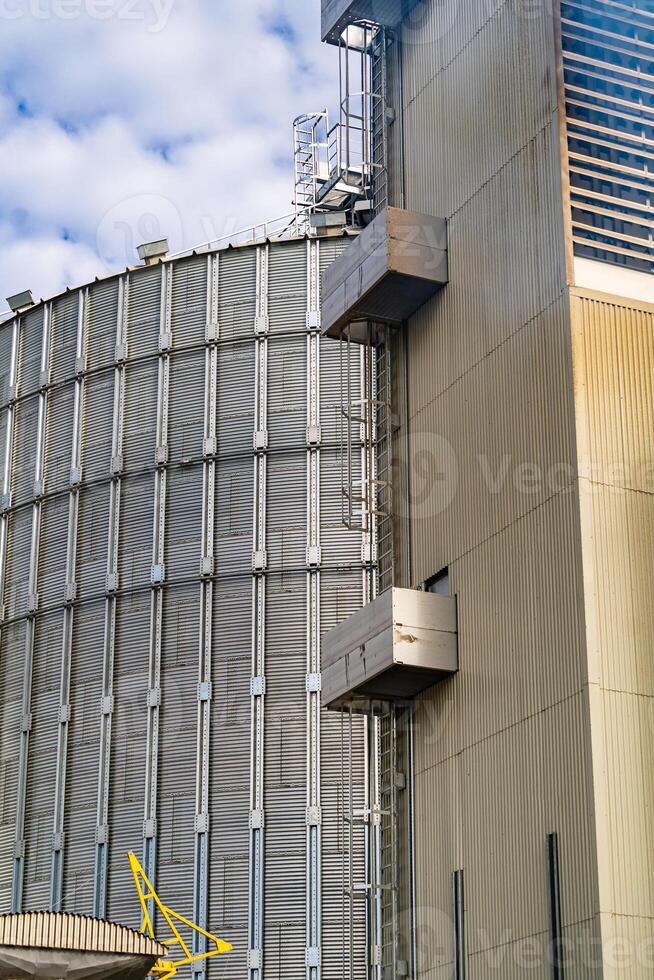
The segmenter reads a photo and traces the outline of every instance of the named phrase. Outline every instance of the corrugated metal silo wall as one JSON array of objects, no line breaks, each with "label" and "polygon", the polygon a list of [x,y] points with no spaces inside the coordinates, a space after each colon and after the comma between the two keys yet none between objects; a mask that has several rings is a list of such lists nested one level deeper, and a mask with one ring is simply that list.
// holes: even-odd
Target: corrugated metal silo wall
[{"label": "corrugated metal silo wall", "polygon": [[[134,926],[140,917],[126,857],[130,848],[142,854],[164,899],[185,914],[204,921],[236,946],[233,954],[213,962],[210,973],[222,977],[245,976],[248,950],[260,946],[250,894],[259,890],[266,976],[306,977],[306,948],[319,944],[317,932],[307,934],[307,914],[322,922],[323,976],[342,977],[344,922],[341,738],[340,719],[319,713],[319,692],[306,675],[318,672],[318,636],[362,605],[364,576],[360,536],[342,528],[338,444],[340,400],[338,345],[318,336],[319,274],[348,243],[342,240],[279,243],[187,258],[98,283],[26,314],[0,330],[1,439],[9,460],[0,552],[5,614],[0,655],[0,910],[51,908],[99,914]],[[363,784],[363,735],[358,729],[353,781]],[[358,969],[363,976],[364,921],[354,922]],[[311,884],[319,864],[322,837],[322,911]],[[43,484],[34,495],[41,433]],[[266,840],[259,868],[255,853],[260,839]],[[265,829],[257,833],[262,808]]]}]

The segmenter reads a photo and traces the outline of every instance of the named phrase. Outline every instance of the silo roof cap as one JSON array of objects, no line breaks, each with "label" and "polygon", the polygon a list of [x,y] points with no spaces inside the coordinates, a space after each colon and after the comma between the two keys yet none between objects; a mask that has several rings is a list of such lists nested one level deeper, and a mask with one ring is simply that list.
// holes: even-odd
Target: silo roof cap
[{"label": "silo roof cap", "polygon": [[24,947],[57,950],[69,950],[79,952],[100,952],[163,957],[167,955],[165,947],[151,938],[123,925],[86,916],[51,912],[28,912],[20,914],[0,915],[0,947]]}]

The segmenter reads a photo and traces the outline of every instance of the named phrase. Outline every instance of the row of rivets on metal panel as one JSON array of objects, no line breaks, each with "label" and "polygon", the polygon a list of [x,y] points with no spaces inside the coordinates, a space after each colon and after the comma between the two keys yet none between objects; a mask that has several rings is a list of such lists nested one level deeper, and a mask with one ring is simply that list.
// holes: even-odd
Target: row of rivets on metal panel
[{"label": "row of rivets on metal panel", "polygon": [[200,575],[205,578],[212,576],[214,573],[214,568],[215,564],[213,556],[203,556],[200,565]]},{"label": "row of rivets on metal panel", "polygon": [[[69,475],[69,487],[74,490],[78,489],[81,483],[82,478],[81,467],[75,467],[70,470]],[[41,479],[35,481],[33,488],[33,497],[35,501],[41,500],[45,495],[45,488],[44,481]],[[10,493],[5,493],[0,498],[0,513],[6,513],[11,507],[12,501],[12,497]]]},{"label": "row of rivets on metal panel", "polygon": [[321,327],[321,313],[320,309],[306,311],[306,324],[308,332],[318,332]]},{"label": "row of rivets on metal panel", "polygon": [[[120,366],[124,365],[128,358],[128,343],[124,341],[116,345],[114,353],[114,364]],[[160,335],[158,341],[159,354],[168,354],[172,348],[172,336],[170,331]],[[86,356],[80,356],[75,359],[74,371],[76,379],[84,376],[87,372]],[[219,339],[219,325],[215,323],[206,325],[206,341],[211,344]],[[39,377],[39,391],[45,391],[51,386],[50,371],[42,371]],[[18,384],[8,385],[7,396],[7,404],[12,405],[18,400]]]},{"label": "row of rivets on metal panel", "polygon": [[251,970],[254,969],[261,969],[263,965],[263,951],[259,949],[249,949],[247,955],[247,968]]},{"label": "row of rivets on metal panel", "polygon": [[161,695],[161,687],[153,687],[147,692],[146,701],[147,708],[151,708],[160,707],[162,698]]},{"label": "row of rivets on metal panel", "polygon": [[[268,565],[268,555],[267,551],[261,550],[253,551],[252,566],[253,574],[262,574],[266,572]],[[322,561],[322,550],[320,546],[309,546],[306,550],[306,564],[308,569],[318,569]]]},{"label": "row of rivets on metal panel", "polygon": [[260,574],[266,571],[268,562],[268,558],[267,551],[263,550],[257,550],[253,552],[252,565],[252,569],[255,574]]},{"label": "row of rivets on metal panel", "polygon": [[[70,722],[71,718],[71,704],[59,705],[58,716],[58,720],[60,724],[65,724]],[[21,721],[21,730],[24,732],[28,732],[32,731],[33,725],[33,714],[30,712],[22,716]]]},{"label": "row of rivets on metal panel", "polygon": [[108,824],[103,824],[96,827],[95,841],[96,845],[103,845],[108,843],[109,837],[109,828]]},{"label": "row of rivets on metal panel", "polygon": [[100,701],[100,709],[101,715],[109,715],[113,714],[114,708],[114,700],[113,696],[109,695],[110,696],[103,696]]},{"label": "row of rivets on metal panel", "polygon": [[[206,701],[212,699],[212,686],[211,682],[203,682],[198,684],[197,695],[199,701]],[[147,698],[147,707],[155,707],[161,704],[161,688],[153,688],[148,691]],[[114,709],[114,701],[113,697],[102,697],[100,703],[101,714],[105,715],[112,714]],[[70,705],[65,705],[60,708],[61,713],[60,717],[60,721],[70,721]],[[29,719],[29,726],[31,729],[31,715],[25,717]]]},{"label": "row of rivets on metal panel", "polygon": [[201,834],[208,833],[210,828],[210,814],[205,812],[197,814],[194,819],[194,830],[196,834]]},{"label": "row of rivets on metal panel", "polygon": [[215,436],[210,436],[203,439],[203,458],[206,460],[217,455],[217,441]]},{"label": "row of rivets on metal panel", "polygon": [[309,968],[319,968],[321,964],[321,951],[319,947],[306,947],[306,966]]},{"label": "row of rivets on metal panel", "polygon": [[263,430],[259,431],[255,431],[253,437],[253,448],[256,453],[260,453],[265,452],[268,448],[268,434],[267,430]]},{"label": "row of rivets on metal panel", "polygon": [[266,690],[266,680],[265,676],[258,676],[256,677],[252,677],[250,683],[250,694],[254,697],[264,697]]},{"label": "row of rivets on metal panel", "polygon": [[[39,388],[35,391],[29,391],[28,395],[46,391],[50,386],[50,380],[49,371],[42,371],[39,376]],[[18,399],[18,384],[9,384],[7,391],[7,405],[13,405]]]},{"label": "row of rivets on metal panel", "polygon": [[[259,454],[267,452],[269,445],[269,434],[267,430],[255,431],[253,435],[253,448],[255,453]],[[312,425],[307,427],[306,432],[306,442],[307,448],[319,448],[321,444],[321,427],[318,425]],[[212,453],[215,454],[215,448]]]},{"label": "row of rivets on metal panel", "polygon": [[197,690],[197,695],[198,701],[202,702],[211,701],[213,697],[213,686],[211,681],[203,681],[198,683]]},{"label": "row of rivets on metal panel", "polygon": [[[268,431],[254,432],[253,441],[254,452],[261,453],[268,451]],[[319,448],[321,441],[320,426],[311,426],[307,428],[306,439],[308,448]],[[156,446],[154,458],[155,465],[159,467],[166,466],[169,462],[169,445]],[[215,436],[203,440],[203,459],[215,457],[217,453],[217,442]],[[115,478],[121,476],[124,470],[122,454],[112,457],[110,464],[110,476]],[[69,488],[78,490],[82,482],[82,467],[73,467],[69,473]],[[0,496],[0,513],[4,513],[10,509],[12,501],[11,494],[7,493]],[[36,500],[41,499],[44,495],[44,485],[42,480],[37,480],[34,485],[33,493]]]},{"label": "row of rivets on metal panel", "polygon": [[[309,546],[306,553],[306,563],[308,569],[315,570],[320,567],[322,560],[322,549],[318,546]],[[154,588],[162,587],[165,583],[166,575],[164,565],[160,564],[151,566],[150,579],[150,585]],[[266,572],[268,560],[267,551],[253,552],[253,573],[262,574]],[[63,601],[65,605],[72,605],[78,598],[78,584],[75,580],[65,584]],[[200,563],[199,573],[202,578],[209,578],[214,574],[215,560],[212,556],[204,556]],[[105,595],[113,595],[119,591],[119,573],[109,573],[105,580]],[[27,603],[27,615],[33,615],[37,613],[39,608],[39,593],[29,593]],[[0,608],[0,621],[5,619],[5,608]]]},{"label": "row of rivets on metal panel", "polygon": [[156,838],[157,834],[157,824],[156,819],[148,818],[143,821],[143,831],[142,835],[144,839],[152,839]]},{"label": "row of rivets on metal panel", "polygon": [[71,604],[76,600],[77,596],[78,586],[76,581],[71,581],[66,583],[64,591],[64,602],[67,606]]},{"label": "row of rivets on metal panel", "polygon": [[320,693],[322,689],[322,678],[321,673],[310,673],[306,675],[305,681],[306,693]]}]

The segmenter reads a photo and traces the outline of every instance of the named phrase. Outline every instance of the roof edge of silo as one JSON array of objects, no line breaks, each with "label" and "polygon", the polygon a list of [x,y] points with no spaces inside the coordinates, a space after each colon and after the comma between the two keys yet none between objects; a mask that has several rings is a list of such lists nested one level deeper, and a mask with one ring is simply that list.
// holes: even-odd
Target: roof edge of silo
[{"label": "roof edge of silo", "polygon": [[0,312],[0,329],[10,324],[17,318],[28,313],[32,313],[49,303],[53,303],[67,295],[72,294],[101,282],[108,282],[126,275],[151,270],[156,265],[180,262],[198,256],[259,247],[264,244],[287,245],[308,240],[323,240],[331,238],[348,238],[357,237],[358,232],[346,227],[325,236],[317,236],[313,234],[303,234],[285,238],[272,236],[245,242],[231,242],[214,246],[212,242],[163,257],[150,264],[136,263],[117,271],[98,275],[92,279],[69,286],[57,293],[34,300],[32,305],[20,311],[9,311]]}]

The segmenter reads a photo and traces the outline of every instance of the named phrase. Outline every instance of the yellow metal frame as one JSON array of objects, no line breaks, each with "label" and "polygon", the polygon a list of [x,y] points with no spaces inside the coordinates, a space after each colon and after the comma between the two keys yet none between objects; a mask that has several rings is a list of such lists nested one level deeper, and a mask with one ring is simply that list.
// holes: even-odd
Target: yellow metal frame
[{"label": "yellow metal frame", "polygon": [[[179,968],[231,951],[232,945],[214,936],[164,904],[157,894],[134,853],[130,851],[129,859],[135,885],[143,913],[141,932],[156,940],[153,923],[148,907],[148,902],[152,901],[159,910],[171,931],[171,936],[167,939],[158,941],[166,947],[179,947],[183,954],[182,958],[175,960],[158,960],[148,975],[157,977],[161,980],[169,980],[177,975]],[[204,953],[194,955],[184,940],[177,926],[176,922],[203,936],[215,947]]]}]

